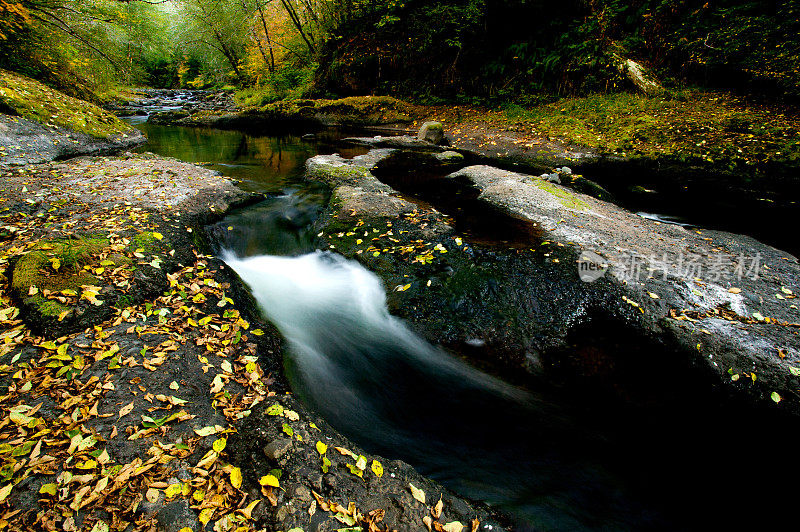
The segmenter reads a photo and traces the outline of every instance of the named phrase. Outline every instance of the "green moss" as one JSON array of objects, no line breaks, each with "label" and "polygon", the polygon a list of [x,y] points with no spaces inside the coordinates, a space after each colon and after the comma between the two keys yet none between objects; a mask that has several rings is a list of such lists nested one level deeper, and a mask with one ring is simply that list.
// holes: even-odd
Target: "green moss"
[{"label": "green moss", "polygon": [[337,185],[347,184],[348,185],[357,185],[363,180],[373,176],[368,169],[364,167],[351,165],[340,165],[326,164],[324,165],[314,165],[306,174],[309,179],[321,181]]},{"label": "green moss", "polygon": [[410,105],[400,100],[386,96],[365,96],[363,97],[350,97],[334,100],[312,100],[304,99],[279,101],[261,107],[261,111],[268,113],[276,118],[313,120],[323,116],[328,116],[339,123],[354,123],[366,125],[373,125],[406,122],[411,122],[413,111]]},{"label": "green moss", "polygon": [[47,299],[40,295],[36,295],[29,300],[39,309],[39,312],[43,315],[49,317],[59,317],[62,313],[70,310],[70,308],[63,304],[57,301]]},{"label": "green moss", "polygon": [[152,232],[143,231],[137,234],[130,239],[131,243],[130,246],[131,250],[142,249],[148,252],[154,252],[159,250],[158,241]]},{"label": "green moss", "polygon": [[90,103],[66,95],[29,78],[0,69],[0,108],[10,109],[19,116],[45,124],[63,127],[99,138],[108,138],[115,135],[129,134],[135,131],[133,127],[113,115]]},{"label": "green moss", "polygon": [[590,206],[573,194],[546,181],[538,179],[534,181],[534,186],[556,197],[561,204],[568,208],[575,210],[585,211],[590,209]]},{"label": "green moss", "polygon": [[[84,265],[90,262],[92,256],[108,246],[106,239],[81,238],[65,240],[57,240],[41,242],[39,248],[23,256],[15,265],[12,276],[12,289],[25,298],[30,287],[35,286],[41,291],[46,290],[57,292],[69,289],[79,291],[82,285],[96,285],[99,279],[82,269]],[[35,305],[44,316],[57,316],[69,308],[56,301],[47,299],[39,293],[26,299],[27,303]],[[57,271],[52,266],[51,260],[57,258],[61,263]]]}]

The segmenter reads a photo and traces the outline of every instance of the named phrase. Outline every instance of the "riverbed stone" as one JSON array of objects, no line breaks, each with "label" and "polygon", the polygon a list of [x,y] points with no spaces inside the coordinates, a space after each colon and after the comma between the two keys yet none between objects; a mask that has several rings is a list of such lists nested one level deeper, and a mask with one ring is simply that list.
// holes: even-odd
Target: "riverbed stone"
[{"label": "riverbed stone", "polygon": [[443,143],[445,138],[444,133],[444,128],[441,122],[431,121],[423,123],[418,132],[417,139],[439,145]]},{"label": "riverbed stone", "polygon": [[[796,333],[797,311],[789,298],[797,292],[800,269],[797,258],[745,236],[709,230],[691,230],[642,218],[614,205],[572,192],[555,184],[529,184],[525,175],[486,166],[472,166],[451,174],[451,179],[467,183],[480,190],[480,200],[541,225],[550,238],[577,251],[593,250],[611,264],[607,277],[639,317],[639,326],[655,335],[663,335],[693,355],[696,364],[716,375],[717,385],[743,393],[760,403],[800,413],[800,400],[791,367],[800,364],[800,339]],[[759,375],[745,385],[731,375]],[[775,405],[773,391],[781,397]]]}]

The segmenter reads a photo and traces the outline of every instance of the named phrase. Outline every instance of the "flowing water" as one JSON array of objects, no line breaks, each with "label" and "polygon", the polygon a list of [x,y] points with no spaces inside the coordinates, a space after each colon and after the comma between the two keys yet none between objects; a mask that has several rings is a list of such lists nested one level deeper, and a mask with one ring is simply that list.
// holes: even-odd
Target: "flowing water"
[{"label": "flowing water", "polygon": [[[268,319],[275,324],[290,345],[284,361],[294,390],[336,428],[370,452],[404,460],[464,496],[493,503],[510,514],[522,529],[574,530],[695,529],[727,522],[736,524],[741,508],[764,508],[769,498],[763,488],[774,479],[773,468],[783,467],[783,460],[773,453],[773,441],[794,442],[773,419],[756,419],[747,410],[719,410],[674,368],[649,368],[665,386],[677,387],[686,398],[675,404],[649,410],[608,408],[584,390],[521,390],[482,372],[416,336],[404,323],[388,313],[382,281],[361,266],[332,253],[316,251],[312,225],[329,197],[325,188],[301,179],[304,160],[318,153],[342,152],[334,143],[340,132],[319,132],[313,140],[302,140],[298,133],[269,136],[140,124],[150,142],[142,149],[207,165],[242,181],[241,187],[265,194],[265,201],[233,213],[209,229],[222,255],[250,287]],[[601,327],[577,332],[576,349],[597,349],[603,342],[610,353],[647,361],[654,347],[621,331]],[[364,153],[356,148],[343,156]]]}]

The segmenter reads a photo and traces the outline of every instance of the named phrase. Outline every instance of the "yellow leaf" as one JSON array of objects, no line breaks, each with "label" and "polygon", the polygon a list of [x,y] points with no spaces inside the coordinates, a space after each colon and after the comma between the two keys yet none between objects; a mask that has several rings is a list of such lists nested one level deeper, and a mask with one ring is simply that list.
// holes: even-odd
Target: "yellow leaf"
[{"label": "yellow leaf", "polygon": [[4,501],[8,496],[13,488],[13,484],[9,484],[0,489],[0,502]]},{"label": "yellow leaf", "polygon": [[327,449],[327,445],[321,441],[317,441],[316,445],[316,449],[320,455],[324,455],[326,453]]},{"label": "yellow leaf", "polygon": [[153,232],[152,235],[152,236],[158,240],[162,240],[163,239],[163,235],[162,234],[157,232]]},{"label": "yellow leaf", "polygon": [[132,411],[134,406],[134,402],[131,402],[131,403],[127,405],[120,409],[119,414],[119,418],[123,417],[128,414]]},{"label": "yellow leaf", "polygon": [[378,477],[382,477],[383,473],[383,469],[382,465],[379,461],[375,460],[373,460],[371,466],[371,468],[374,474]]},{"label": "yellow leaf", "polygon": [[413,497],[418,501],[424,505],[426,500],[425,492],[422,490],[417,488],[413,484],[409,483],[409,487]]},{"label": "yellow leaf", "polygon": [[212,385],[210,390],[213,395],[219,392],[223,389],[224,383],[220,374],[217,374],[212,381]]},{"label": "yellow leaf", "polygon": [[335,447],[336,450],[341,454],[345,456],[348,456],[354,459],[357,459],[358,457],[356,454],[351,451],[345,448],[341,447]]},{"label": "yellow leaf", "polygon": [[159,490],[155,488],[150,488],[145,492],[145,497],[149,502],[153,504],[157,502],[160,496],[160,490]]},{"label": "yellow leaf", "polygon": [[181,483],[175,483],[169,485],[165,490],[165,494],[166,498],[171,498],[176,496],[182,493],[182,487]]},{"label": "yellow leaf", "polygon": [[211,450],[198,462],[196,467],[202,468],[206,468],[215,462],[218,457],[218,453],[212,450]]},{"label": "yellow leaf", "polygon": [[454,521],[446,524],[443,527],[444,532],[461,532],[464,527],[464,525],[458,521]]},{"label": "yellow leaf", "polygon": [[264,486],[279,487],[279,482],[278,478],[271,474],[264,475],[259,481],[260,485]]},{"label": "yellow leaf", "polygon": [[257,336],[261,336],[264,335],[264,331],[261,329],[255,329],[251,331],[251,333]]},{"label": "yellow leaf", "polygon": [[440,495],[440,499],[431,511],[433,517],[437,519],[438,520],[441,516],[443,509],[443,502],[441,497]]},{"label": "yellow leaf", "polygon": [[222,438],[215,440],[212,446],[213,450],[218,453],[221,453],[225,448],[227,443],[227,439],[225,438]]},{"label": "yellow leaf", "polygon": [[56,484],[52,483],[47,483],[49,484],[44,484],[40,487],[39,492],[41,494],[48,494],[52,496],[55,496],[58,488]]},{"label": "yellow leaf", "polygon": [[233,487],[237,489],[241,488],[242,482],[242,473],[240,467],[233,467],[230,473],[230,480]]},{"label": "yellow leaf", "polygon": [[260,501],[261,500],[255,500],[251,502],[243,509],[237,510],[248,520],[252,518],[251,516],[252,512],[255,507]]},{"label": "yellow leaf", "polygon": [[199,516],[198,518],[201,523],[205,526],[210,520],[213,515],[214,511],[214,508],[206,508],[201,511]]}]

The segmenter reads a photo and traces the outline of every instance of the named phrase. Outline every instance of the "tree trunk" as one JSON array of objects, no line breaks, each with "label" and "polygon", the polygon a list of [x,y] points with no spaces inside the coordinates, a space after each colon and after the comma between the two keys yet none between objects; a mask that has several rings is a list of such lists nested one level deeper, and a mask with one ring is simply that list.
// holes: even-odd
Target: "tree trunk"
[{"label": "tree trunk", "polygon": [[272,42],[271,41],[267,27],[262,7],[260,1],[257,0],[256,3],[262,24],[269,51],[270,56],[270,60],[268,64],[270,73],[275,73],[275,62]]}]

